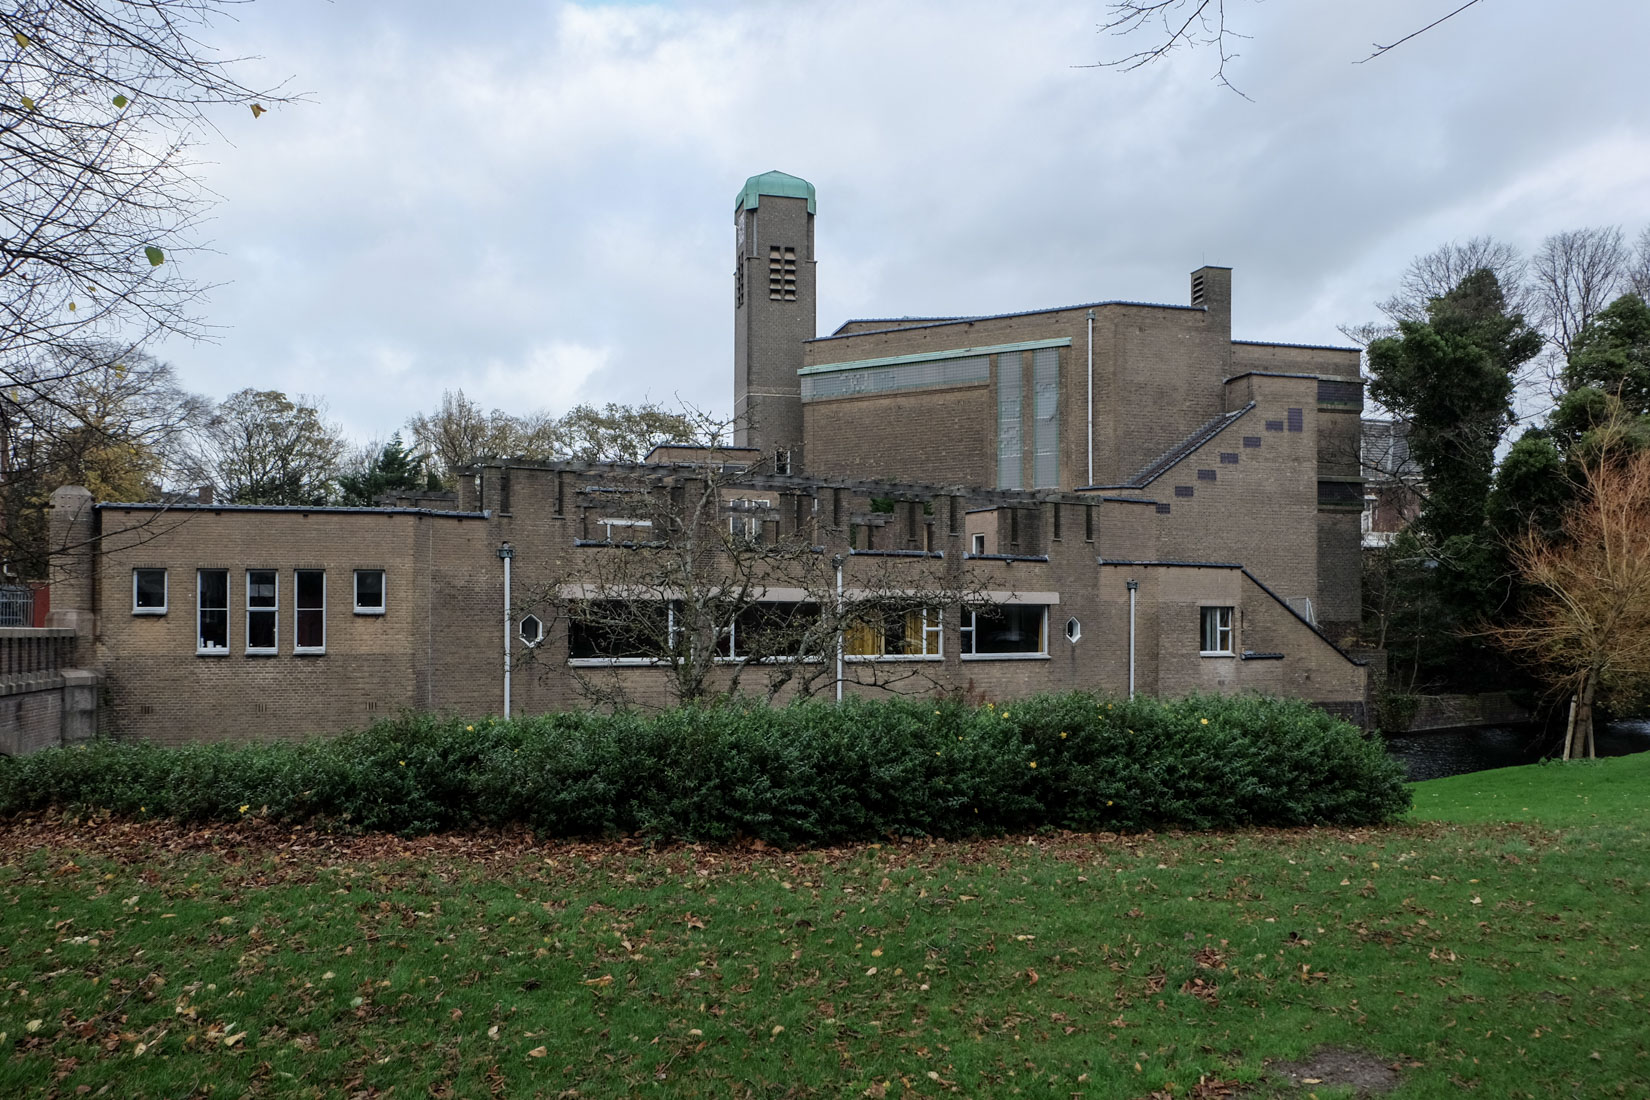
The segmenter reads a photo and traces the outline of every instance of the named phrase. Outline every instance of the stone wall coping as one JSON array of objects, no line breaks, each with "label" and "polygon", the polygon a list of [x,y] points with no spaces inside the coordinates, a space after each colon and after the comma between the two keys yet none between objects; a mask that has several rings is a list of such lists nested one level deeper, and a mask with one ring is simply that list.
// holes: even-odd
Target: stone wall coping
[{"label": "stone wall coping", "polygon": [[0,640],[12,638],[30,639],[59,638],[73,638],[77,636],[75,629],[59,627],[0,627]]}]

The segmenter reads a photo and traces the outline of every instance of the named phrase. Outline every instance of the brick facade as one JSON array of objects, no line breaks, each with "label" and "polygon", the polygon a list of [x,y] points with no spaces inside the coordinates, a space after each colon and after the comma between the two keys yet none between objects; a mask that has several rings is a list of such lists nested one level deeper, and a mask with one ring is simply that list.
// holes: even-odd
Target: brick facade
[{"label": "brick facade", "polygon": [[[519,714],[623,700],[650,706],[671,701],[670,669],[653,660],[574,655],[567,616],[638,562],[682,546],[690,528],[789,548],[762,567],[768,602],[830,606],[838,560],[845,592],[941,590],[1002,610],[990,645],[1036,649],[963,654],[968,610],[958,602],[941,608],[918,653],[843,662],[843,693],[953,693],[992,700],[1070,688],[1127,692],[1152,693],[1267,691],[1299,696],[1355,717],[1364,713],[1366,671],[1319,631],[1357,620],[1359,378],[1355,350],[1232,341],[1230,270],[1208,266],[1193,273],[1188,306],[1109,302],[1003,316],[853,321],[815,340],[814,190],[803,181],[772,172],[748,181],[736,205],[734,401],[742,426],[731,450],[663,446],[638,467],[489,461],[462,475],[453,506],[350,509],[100,504],[65,494],[59,523],[79,526],[60,565],[53,607],[93,650],[106,685],[106,731],[162,741],[298,736],[349,728],[407,708],[480,716],[504,709],[508,636],[510,707]],[[249,570],[275,570],[280,586],[275,653],[247,653]],[[325,573],[325,652],[294,653],[297,571]],[[201,569],[228,571],[228,650],[197,652]],[[723,663],[712,680],[786,698],[798,693],[796,667]],[[134,569],[165,569],[169,596],[164,612],[133,607]],[[384,571],[383,614],[358,614],[352,591],[358,570]],[[836,692],[833,661],[808,665],[813,691]],[[661,582],[646,597],[663,608],[686,599]],[[730,572],[739,553],[728,549],[697,568]],[[682,518],[701,497],[712,502],[695,529]],[[522,635],[527,615],[545,628],[542,641]],[[1220,651],[1204,650],[1213,623]]]}]

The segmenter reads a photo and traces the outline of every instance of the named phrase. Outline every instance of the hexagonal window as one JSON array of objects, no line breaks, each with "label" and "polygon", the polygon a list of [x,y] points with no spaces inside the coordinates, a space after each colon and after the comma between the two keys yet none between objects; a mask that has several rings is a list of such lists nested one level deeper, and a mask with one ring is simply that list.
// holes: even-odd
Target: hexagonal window
[{"label": "hexagonal window", "polygon": [[1076,618],[1071,616],[1066,622],[1064,631],[1065,635],[1069,642],[1074,643],[1078,642],[1082,634],[1080,621]]},{"label": "hexagonal window", "polygon": [[544,639],[544,627],[542,621],[534,615],[527,615],[520,622],[520,635],[523,643],[529,647],[535,647]]}]

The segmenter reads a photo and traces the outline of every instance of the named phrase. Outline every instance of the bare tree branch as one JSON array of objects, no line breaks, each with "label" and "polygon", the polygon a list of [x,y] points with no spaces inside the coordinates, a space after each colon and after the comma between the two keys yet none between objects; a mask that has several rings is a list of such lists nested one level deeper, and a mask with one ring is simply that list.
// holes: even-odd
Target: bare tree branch
[{"label": "bare tree branch", "polygon": [[1431,30],[1478,3],[1481,0],[1467,0],[1462,5],[1449,13],[1389,44],[1374,43],[1374,51],[1354,64],[1362,64],[1381,56],[1390,51]]}]

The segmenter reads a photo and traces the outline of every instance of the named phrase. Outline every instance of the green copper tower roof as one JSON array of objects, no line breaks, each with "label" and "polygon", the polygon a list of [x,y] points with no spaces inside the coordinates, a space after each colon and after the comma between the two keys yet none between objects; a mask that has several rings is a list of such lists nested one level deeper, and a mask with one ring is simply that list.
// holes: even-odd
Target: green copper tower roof
[{"label": "green copper tower roof", "polygon": [[816,191],[814,185],[800,178],[776,170],[749,177],[736,198],[736,210],[752,209],[757,208],[762,195],[799,198],[806,198],[808,214],[816,214]]}]

